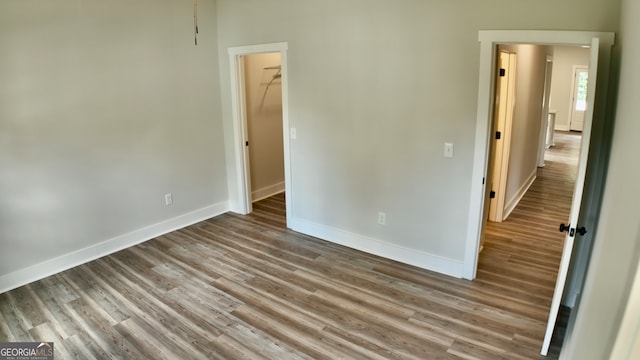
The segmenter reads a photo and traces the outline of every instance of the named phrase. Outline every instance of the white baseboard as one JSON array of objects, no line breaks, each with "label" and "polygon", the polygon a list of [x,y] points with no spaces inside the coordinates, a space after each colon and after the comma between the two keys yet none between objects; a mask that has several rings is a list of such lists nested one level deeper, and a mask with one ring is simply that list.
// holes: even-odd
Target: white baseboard
[{"label": "white baseboard", "polygon": [[462,278],[464,262],[450,259],[394,244],[342,230],[329,227],[297,218],[291,218],[289,224],[292,230],[355,249],[386,258],[440,273],[458,278]]},{"label": "white baseboard", "polygon": [[159,236],[219,215],[229,211],[229,206],[227,202],[222,202],[181,215],[102,242],[90,246],[11,273],[0,276],[0,293],[2,293],[91,261],[110,254],[141,243]]},{"label": "white baseboard", "polygon": [[518,190],[516,194],[509,200],[505,206],[503,217],[503,221],[507,219],[508,217],[518,204],[534,182],[537,177],[537,167],[533,171],[528,178]]},{"label": "white baseboard", "polygon": [[285,191],[285,181],[269,186],[263,188],[252,192],[252,202],[256,202],[267,198]]}]

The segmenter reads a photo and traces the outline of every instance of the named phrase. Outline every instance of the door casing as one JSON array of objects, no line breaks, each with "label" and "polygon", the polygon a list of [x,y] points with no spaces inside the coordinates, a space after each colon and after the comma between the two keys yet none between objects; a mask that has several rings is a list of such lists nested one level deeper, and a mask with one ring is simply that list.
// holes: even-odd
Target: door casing
[{"label": "door casing", "polygon": [[[234,141],[234,153],[236,172],[237,193],[230,193],[230,210],[242,214],[249,214],[252,210],[251,188],[249,172],[249,157],[247,144],[248,138],[245,97],[244,93],[243,56],[247,55],[267,53],[280,53],[281,62],[282,116],[285,178],[286,210],[288,215],[292,212],[293,196],[291,178],[290,143],[288,92],[288,76],[287,57],[288,43],[283,42],[246,46],[228,48],[230,68],[231,97],[233,121]],[[289,222],[289,216],[287,216],[287,226],[290,227]]]},{"label": "door casing", "polygon": [[[598,81],[593,86],[598,88],[594,106],[595,110],[594,120],[604,121],[606,114],[608,75],[611,50],[615,33],[605,32],[569,31],[506,30],[487,30],[479,31],[480,51],[480,61],[475,141],[471,188],[468,217],[468,224],[463,271],[463,278],[471,280],[476,277],[478,254],[482,224],[484,220],[483,213],[485,182],[487,175],[487,167],[493,115],[494,91],[495,87],[494,78],[494,68],[498,44],[525,44],[571,46],[590,46],[593,38],[600,38]],[[602,173],[606,170],[602,163]]]},{"label": "door casing", "polygon": [[[481,46],[476,131],[472,184],[463,276],[468,279],[475,279],[479,254],[479,248],[484,220],[485,185],[491,132],[491,122],[493,118],[493,96],[495,86],[493,72],[498,44],[528,44],[545,45],[588,46],[597,45],[597,49],[592,49],[592,62],[599,64],[595,70],[597,76],[591,91],[597,95],[590,105],[592,113],[588,123],[605,121],[607,112],[607,92],[611,49],[614,39],[614,33],[561,31],[479,31],[479,39]],[[606,161],[597,160],[592,167],[591,176],[598,176],[606,172]],[[582,219],[588,211],[589,218],[595,219],[598,215],[599,207],[588,207],[583,202]],[[562,292],[562,286],[557,281],[553,302],[556,302]],[[588,193],[588,203],[599,202],[601,195]],[[561,268],[570,260],[565,257],[567,248],[565,243]],[[580,155],[582,161],[586,163],[590,149]],[[604,134],[599,133],[597,144],[602,146]],[[547,337],[540,353],[546,353]],[[566,265],[564,274],[558,274],[566,279]],[[595,222],[586,225],[595,228]],[[555,319],[552,311],[549,317]],[[572,210],[572,217],[577,212]],[[575,192],[582,193],[581,188]],[[596,129],[602,129],[601,125]],[[594,173],[593,167],[597,167]]]}]

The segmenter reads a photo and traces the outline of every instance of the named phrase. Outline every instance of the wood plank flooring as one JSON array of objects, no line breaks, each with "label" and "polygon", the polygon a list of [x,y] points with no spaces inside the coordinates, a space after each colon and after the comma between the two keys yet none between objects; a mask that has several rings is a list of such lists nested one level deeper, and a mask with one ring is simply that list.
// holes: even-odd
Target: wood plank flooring
[{"label": "wood plank flooring", "polygon": [[477,281],[456,279],[370,255],[285,229],[284,194],[256,203],[250,216],[222,215],[0,295],[0,341],[55,341],[56,359],[441,359],[538,359],[563,236],[555,229],[568,210],[563,193],[570,180],[560,162],[549,162],[508,222],[487,227],[489,236],[481,256]]}]

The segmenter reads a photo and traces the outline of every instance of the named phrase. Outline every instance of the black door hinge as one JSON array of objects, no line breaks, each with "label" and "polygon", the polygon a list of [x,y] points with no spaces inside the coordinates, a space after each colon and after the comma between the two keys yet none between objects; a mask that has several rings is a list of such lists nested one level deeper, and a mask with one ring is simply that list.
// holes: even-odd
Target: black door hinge
[{"label": "black door hinge", "polygon": [[497,140],[501,139],[501,133],[500,131],[496,131],[495,135],[495,139]]},{"label": "black door hinge", "polygon": [[499,76],[502,77],[506,76],[506,69],[502,68],[500,68],[499,71]]},{"label": "black door hinge", "polygon": [[492,199],[495,198],[496,193],[494,192],[496,191],[490,191],[489,199],[490,198]]},{"label": "black door hinge", "polygon": [[245,143],[245,146],[249,146],[249,142],[247,140]]}]

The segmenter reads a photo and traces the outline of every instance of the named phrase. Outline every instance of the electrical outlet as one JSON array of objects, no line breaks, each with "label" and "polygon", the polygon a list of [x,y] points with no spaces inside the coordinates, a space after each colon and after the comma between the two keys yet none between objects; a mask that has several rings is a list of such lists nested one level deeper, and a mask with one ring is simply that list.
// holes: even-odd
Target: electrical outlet
[{"label": "electrical outlet", "polygon": [[382,212],[379,212],[378,215],[378,224],[383,225],[387,224],[386,223],[386,213]]},{"label": "electrical outlet", "polygon": [[172,195],[171,193],[167,193],[166,195],[165,193],[165,205],[170,206],[168,205],[172,205],[173,202]]}]

